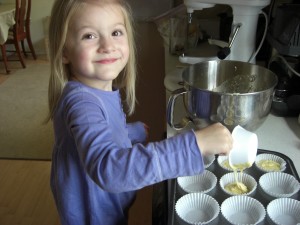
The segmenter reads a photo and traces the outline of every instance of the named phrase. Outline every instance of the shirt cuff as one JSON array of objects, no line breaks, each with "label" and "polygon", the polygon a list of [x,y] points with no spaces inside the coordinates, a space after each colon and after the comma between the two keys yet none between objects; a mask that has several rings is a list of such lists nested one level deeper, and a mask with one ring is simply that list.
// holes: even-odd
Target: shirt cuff
[{"label": "shirt cuff", "polygon": [[131,139],[132,144],[138,143],[142,143],[142,142],[146,141],[147,136],[145,128],[144,123],[143,123],[139,121],[138,122],[130,123],[127,124],[128,134],[130,141]]}]

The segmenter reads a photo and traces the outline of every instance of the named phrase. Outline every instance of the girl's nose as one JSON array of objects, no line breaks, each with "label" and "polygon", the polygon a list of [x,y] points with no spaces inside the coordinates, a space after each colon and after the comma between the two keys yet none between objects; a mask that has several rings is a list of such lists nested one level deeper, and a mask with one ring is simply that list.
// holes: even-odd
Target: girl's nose
[{"label": "girl's nose", "polygon": [[114,45],[112,39],[109,37],[102,37],[100,40],[100,45],[98,51],[100,52],[107,53],[105,52],[110,52],[114,50]]}]

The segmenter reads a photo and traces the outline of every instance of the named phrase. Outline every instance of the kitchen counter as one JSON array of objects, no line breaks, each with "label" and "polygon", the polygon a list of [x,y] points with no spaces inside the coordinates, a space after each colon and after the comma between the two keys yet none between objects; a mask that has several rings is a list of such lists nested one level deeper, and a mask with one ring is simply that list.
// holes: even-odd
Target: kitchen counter
[{"label": "kitchen counter", "polygon": [[270,113],[267,118],[265,122],[255,131],[258,137],[258,144],[260,149],[269,150],[275,151],[284,154],[290,158],[293,162],[297,171],[298,175],[300,174],[300,164],[299,160],[300,158],[300,126],[298,122],[298,117],[280,117],[273,115],[275,114]]},{"label": "kitchen counter", "polygon": [[[298,175],[300,175],[300,162],[295,159],[300,159],[300,125],[297,117],[280,117],[275,115],[271,112],[267,118],[264,122],[255,132],[258,137],[258,148],[260,149],[276,151],[286,155],[292,160],[294,164],[297,171]],[[166,88],[167,96],[173,91],[181,87],[178,83],[178,81],[181,81],[181,75],[184,65],[180,64],[178,57],[170,55],[166,53],[166,63],[165,70],[166,74],[164,82]],[[177,132],[168,126],[167,127],[167,136],[173,136]]]},{"label": "kitchen counter", "polygon": [[[267,150],[282,153],[292,161],[298,175],[300,175],[300,164],[298,160],[300,159],[300,125],[297,117],[281,117],[277,116],[271,112],[267,117],[263,124],[255,131],[258,137],[258,148],[262,150]],[[175,179],[172,180],[168,180],[155,185],[153,189],[152,210],[152,224],[161,225],[174,224],[174,212],[173,205],[174,207]],[[182,87],[178,82],[182,81],[181,76],[183,70],[186,65],[181,64],[176,56],[171,56],[166,51],[165,58],[165,75],[164,83],[166,90],[167,101],[172,91]],[[182,101],[177,101],[174,107],[174,122],[177,123],[185,114],[183,108]],[[167,124],[167,137],[171,137],[182,131],[177,131],[173,129]],[[190,129],[194,126],[191,124],[184,129]]]},{"label": "kitchen counter", "polygon": [[[271,113],[270,113],[264,122],[254,133],[256,133],[258,137],[258,149],[269,150],[279,152],[287,156],[292,160],[296,170],[300,177],[300,162],[295,159],[300,159],[300,126],[298,122],[298,117],[279,117]],[[167,133],[168,137],[172,136],[178,133],[178,131],[176,131],[169,126],[167,128]]]}]

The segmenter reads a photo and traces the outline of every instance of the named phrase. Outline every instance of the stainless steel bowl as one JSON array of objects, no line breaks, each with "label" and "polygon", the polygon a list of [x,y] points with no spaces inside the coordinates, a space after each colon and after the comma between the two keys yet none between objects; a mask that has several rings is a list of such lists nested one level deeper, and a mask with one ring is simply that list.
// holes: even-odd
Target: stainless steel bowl
[{"label": "stainless steel bowl", "polygon": [[[182,76],[184,87],[175,91],[171,96],[168,103],[168,122],[170,126],[176,129],[181,129],[185,126],[181,124],[175,124],[173,120],[173,113],[174,106],[177,96],[184,95],[185,106],[188,116],[188,120],[205,123],[221,122],[230,130],[239,125],[250,131],[254,131],[263,123],[270,111],[273,95],[273,90],[277,83],[277,76],[269,70],[263,67],[245,62],[235,61],[220,61],[216,60],[197,63],[186,68],[183,72]],[[187,121],[186,117],[183,121]]]}]

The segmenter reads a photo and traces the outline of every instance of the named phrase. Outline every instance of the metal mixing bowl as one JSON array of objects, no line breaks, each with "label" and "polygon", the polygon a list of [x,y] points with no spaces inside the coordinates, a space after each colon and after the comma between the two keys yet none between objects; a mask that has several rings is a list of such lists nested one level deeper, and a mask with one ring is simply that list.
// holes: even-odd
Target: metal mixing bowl
[{"label": "metal mixing bowl", "polygon": [[222,61],[217,60],[201,62],[187,67],[183,72],[182,76],[184,88],[176,90],[170,98],[168,105],[168,121],[172,128],[181,129],[179,124],[174,125],[173,118],[173,111],[176,98],[180,95],[184,95],[185,106],[189,119],[195,122],[200,121],[208,123],[220,122],[226,126],[229,130],[233,130],[235,126],[239,125],[250,131],[254,131],[263,123],[270,111],[273,95],[273,90],[277,83],[277,76],[271,71],[263,67],[249,63],[237,61]]}]

